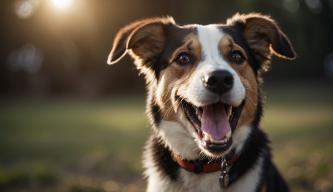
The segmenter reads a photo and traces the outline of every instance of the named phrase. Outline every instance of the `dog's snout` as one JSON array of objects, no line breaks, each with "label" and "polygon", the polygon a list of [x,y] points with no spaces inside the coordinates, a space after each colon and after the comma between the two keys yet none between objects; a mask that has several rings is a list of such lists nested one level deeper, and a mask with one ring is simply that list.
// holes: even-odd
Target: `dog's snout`
[{"label": "dog's snout", "polygon": [[229,91],[232,88],[234,80],[232,75],[229,71],[223,70],[217,70],[204,75],[202,78],[203,83],[206,88],[215,93],[220,95],[225,93]]}]

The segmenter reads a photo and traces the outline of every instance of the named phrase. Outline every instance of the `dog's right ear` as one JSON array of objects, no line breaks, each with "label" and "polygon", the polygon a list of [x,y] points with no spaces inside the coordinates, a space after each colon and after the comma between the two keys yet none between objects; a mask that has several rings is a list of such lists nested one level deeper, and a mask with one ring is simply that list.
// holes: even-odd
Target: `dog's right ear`
[{"label": "dog's right ear", "polygon": [[166,25],[175,24],[173,18],[169,17],[165,17],[163,18],[154,18],[141,20],[130,24],[122,28],[117,34],[114,40],[111,52],[109,55],[107,62],[109,64],[113,64],[117,62],[126,55],[129,50],[131,51],[133,57],[138,58],[144,61],[148,61],[158,54],[162,52],[165,41],[165,34],[164,29]]}]

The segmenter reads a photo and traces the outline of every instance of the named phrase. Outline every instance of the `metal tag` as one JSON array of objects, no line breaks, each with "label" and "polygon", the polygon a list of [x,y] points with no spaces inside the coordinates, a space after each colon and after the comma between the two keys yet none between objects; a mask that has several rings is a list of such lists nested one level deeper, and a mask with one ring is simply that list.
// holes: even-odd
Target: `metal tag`
[{"label": "metal tag", "polygon": [[225,158],[222,160],[221,167],[221,171],[219,179],[220,185],[223,188],[228,187],[229,183],[229,174],[228,176],[229,169],[230,169],[228,164]]}]

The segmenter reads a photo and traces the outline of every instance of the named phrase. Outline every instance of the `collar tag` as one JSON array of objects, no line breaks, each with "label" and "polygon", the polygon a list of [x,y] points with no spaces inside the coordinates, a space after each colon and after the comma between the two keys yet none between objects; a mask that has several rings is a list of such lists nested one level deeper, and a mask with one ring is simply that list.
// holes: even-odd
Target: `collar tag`
[{"label": "collar tag", "polygon": [[221,163],[221,170],[219,178],[220,185],[223,189],[224,188],[228,187],[229,183],[229,173],[228,175],[230,167],[230,166],[227,161],[224,157]]}]

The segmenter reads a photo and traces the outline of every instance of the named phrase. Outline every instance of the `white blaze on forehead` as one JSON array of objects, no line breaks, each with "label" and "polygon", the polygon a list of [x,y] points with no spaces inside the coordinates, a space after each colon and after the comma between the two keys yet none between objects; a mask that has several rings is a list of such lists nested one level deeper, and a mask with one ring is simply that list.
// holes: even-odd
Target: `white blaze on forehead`
[{"label": "white blaze on forehead", "polygon": [[[219,43],[222,38],[225,34],[215,25],[207,25],[203,26],[198,24],[197,28],[199,41],[200,41],[202,49],[202,56],[203,60],[217,61],[221,62],[221,58],[219,50]],[[225,63],[225,62],[226,61],[222,62]]]},{"label": "white blaze on forehead", "polygon": [[219,48],[219,44],[222,38],[226,35],[218,26],[214,25],[198,25],[197,28],[198,36],[202,49],[202,60],[198,67],[199,69],[203,67],[205,68],[205,71],[210,70],[210,71],[219,70],[227,70],[233,74],[234,75],[236,73],[226,61],[224,60]]}]

